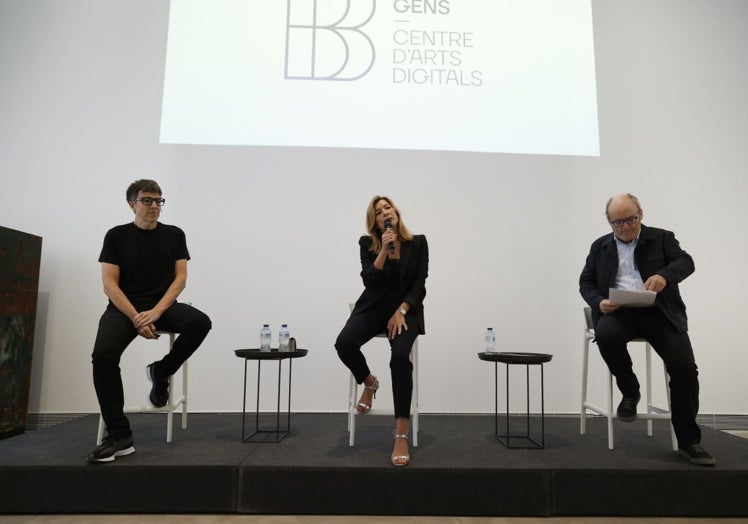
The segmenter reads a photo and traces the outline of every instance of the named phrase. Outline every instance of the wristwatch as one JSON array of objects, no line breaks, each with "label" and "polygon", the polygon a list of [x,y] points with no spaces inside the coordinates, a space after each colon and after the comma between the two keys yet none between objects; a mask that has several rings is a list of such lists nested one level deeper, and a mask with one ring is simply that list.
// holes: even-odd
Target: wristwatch
[{"label": "wristwatch", "polygon": [[398,308],[398,312],[402,314],[404,317],[407,313],[407,312],[404,308],[400,307],[402,308]]}]

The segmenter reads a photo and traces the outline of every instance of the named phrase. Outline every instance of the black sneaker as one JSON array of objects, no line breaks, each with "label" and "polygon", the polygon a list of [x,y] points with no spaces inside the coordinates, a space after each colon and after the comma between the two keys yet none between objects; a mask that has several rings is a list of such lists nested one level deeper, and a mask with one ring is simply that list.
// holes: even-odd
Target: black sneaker
[{"label": "black sneaker", "polygon": [[679,454],[689,460],[692,464],[706,466],[714,466],[716,463],[715,459],[698,444],[693,444],[683,447],[679,447]]},{"label": "black sneaker", "polygon": [[637,405],[640,400],[641,396],[638,391],[635,397],[630,397],[624,396],[617,409],[617,415],[620,420],[624,422],[631,422],[637,419]]},{"label": "black sneaker", "polygon": [[169,399],[169,382],[168,378],[158,378],[155,368],[155,362],[150,364],[146,368],[147,378],[152,382],[152,388],[149,395],[149,401],[154,407],[159,408],[166,406]]},{"label": "black sneaker", "polygon": [[122,439],[117,440],[110,436],[106,436],[100,445],[88,455],[87,462],[94,464],[114,461],[116,457],[125,456],[133,453],[135,449],[133,446],[134,441],[132,436]]}]

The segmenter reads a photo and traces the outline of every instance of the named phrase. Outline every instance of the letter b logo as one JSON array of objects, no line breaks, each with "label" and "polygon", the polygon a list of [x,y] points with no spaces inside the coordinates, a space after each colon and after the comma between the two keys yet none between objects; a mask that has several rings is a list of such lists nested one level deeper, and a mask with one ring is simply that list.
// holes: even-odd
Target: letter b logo
[{"label": "letter b logo", "polygon": [[286,44],[285,79],[353,81],[365,76],[373,66],[375,58],[375,48],[369,36],[360,29],[373,19],[376,8],[376,0],[288,0]]}]

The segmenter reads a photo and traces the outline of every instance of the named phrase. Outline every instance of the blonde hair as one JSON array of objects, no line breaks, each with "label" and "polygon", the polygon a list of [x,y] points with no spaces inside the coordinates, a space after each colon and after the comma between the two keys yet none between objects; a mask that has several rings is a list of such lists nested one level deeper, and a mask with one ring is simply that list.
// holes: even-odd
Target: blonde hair
[{"label": "blonde hair", "polygon": [[382,239],[382,231],[377,227],[376,218],[376,204],[382,200],[386,201],[395,211],[397,218],[397,223],[395,231],[399,241],[411,241],[413,236],[403,222],[400,211],[395,205],[389,197],[385,196],[376,195],[371,200],[368,206],[366,216],[366,228],[368,233],[372,240],[370,251],[378,254],[382,246],[381,237]]}]

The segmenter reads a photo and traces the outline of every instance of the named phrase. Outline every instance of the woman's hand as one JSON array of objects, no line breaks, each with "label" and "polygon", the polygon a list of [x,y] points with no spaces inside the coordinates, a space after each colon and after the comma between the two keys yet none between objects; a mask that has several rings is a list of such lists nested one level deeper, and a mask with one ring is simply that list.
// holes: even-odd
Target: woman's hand
[{"label": "woman's hand", "polygon": [[402,333],[403,329],[407,330],[408,328],[404,315],[398,311],[396,311],[389,320],[387,324],[388,337],[391,341],[396,336]]},{"label": "woman's hand", "polygon": [[389,248],[390,244],[394,244],[397,239],[397,235],[394,230],[389,229],[384,231],[382,235],[382,241],[383,251],[389,253]]}]

